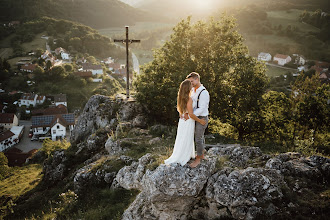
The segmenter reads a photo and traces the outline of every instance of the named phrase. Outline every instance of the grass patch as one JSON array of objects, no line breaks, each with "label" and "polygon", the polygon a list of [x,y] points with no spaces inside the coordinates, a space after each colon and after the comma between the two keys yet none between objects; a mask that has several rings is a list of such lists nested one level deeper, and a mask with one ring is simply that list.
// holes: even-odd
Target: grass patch
[{"label": "grass patch", "polygon": [[32,62],[33,58],[33,57],[26,56],[24,57],[16,57],[8,60],[8,63],[11,65],[12,69],[17,70],[17,68],[16,63],[23,59],[31,59]]},{"label": "grass patch", "polygon": [[33,41],[25,43],[22,43],[22,46],[25,52],[27,52],[35,50],[38,48],[40,48],[44,50],[46,50],[46,39],[42,39],[41,36],[46,34],[46,32],[42,32],[44,33],[37,34]]},{"label": "grass patch", "polygon": [[282,75],[284,75],[290,72],[291,73],[297,72],[294,70],[290,70],[277,67],[271,66],[267,66],[266,75],[269,77],[274,77]]},{"label": "grass patch", "polygon": [[299,22],[299,16],[303,11],[304,10],[292,9],[291,10],[279,11],[271,11],[267,12],[267,16],[272,25],[277,25],[281,24],[282,26],[285,25],[285,26],[288,25],[299,27],[300,31],[307,32],[311,32],[309,31],[315,32],[319,32],[319,29],[311,25],[304,23]]},{"label": "grass patch", "polygon": [[10,176],[0,182],[0,197],[5,195],[6,196],[11,196],[12,198],[16,198],[22,195],[31,190],[37,186],[41,180],[43,175],[41,174],[42,170],[42,165],[38,164],[32,164],[22,167],[18,167],[13,170],[12,171]]}]

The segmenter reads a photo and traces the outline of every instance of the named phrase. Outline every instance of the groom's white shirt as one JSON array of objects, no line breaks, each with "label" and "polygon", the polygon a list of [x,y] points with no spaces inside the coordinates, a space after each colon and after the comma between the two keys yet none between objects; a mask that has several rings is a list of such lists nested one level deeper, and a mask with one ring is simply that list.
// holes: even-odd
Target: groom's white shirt
[{"label": "groom's white shirt", "polygon": [[[205,88],[202,84],[196,91],[196,93],[194,88],[192,88],[192,92],[191,95],[193,102],[193,113],[197,116],[208,116],[209,112],[208,110],[210,98],[209,93]],[[197,108],[197,103],[198,95],[199,95],[201,91],[202,91],[202,92],[199,99],[199,108]],[[201,90],[205,89],[204,91]]]}]

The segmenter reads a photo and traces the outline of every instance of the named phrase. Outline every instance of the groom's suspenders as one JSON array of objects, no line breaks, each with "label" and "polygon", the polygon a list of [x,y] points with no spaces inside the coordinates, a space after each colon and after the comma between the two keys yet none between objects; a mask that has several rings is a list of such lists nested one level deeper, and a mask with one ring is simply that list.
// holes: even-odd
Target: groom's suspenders
[{"label": "groom's suspenders", "polygon": [[206,91],[205,87],[204,89],[202,89],[198,96],[197,101],[197,108],[199,108],[199,99],[201,94],[205,89]]}]

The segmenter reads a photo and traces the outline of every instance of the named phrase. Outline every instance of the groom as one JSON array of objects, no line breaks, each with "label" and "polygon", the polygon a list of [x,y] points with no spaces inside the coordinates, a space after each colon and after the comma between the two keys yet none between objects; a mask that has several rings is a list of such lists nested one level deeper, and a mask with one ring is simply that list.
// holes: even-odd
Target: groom
[{"label": "groom", "polygon": [[[208,124],[208,118],[209,110],[208,112],[209,103],[210,99],[209,94],[205,87],[201,84],[200,80],[200,76],[197,72],[192,72],[185,78],[189,79],[193,86],[191,95],[193,102],[193,112],[198,118],[203,119],[207,122],[206,123],[205,125],[199,124],[201,123],[196,122],[195,127],[195,143],[197,151],[197,155],[195,161],[189,165],[193,168],[199,165],[202,159],[204,159],[204,147],[205,149],[204,142],[204,133],[206,128]],[[188,115],[185,115],[185,119],[188,119]]]}]

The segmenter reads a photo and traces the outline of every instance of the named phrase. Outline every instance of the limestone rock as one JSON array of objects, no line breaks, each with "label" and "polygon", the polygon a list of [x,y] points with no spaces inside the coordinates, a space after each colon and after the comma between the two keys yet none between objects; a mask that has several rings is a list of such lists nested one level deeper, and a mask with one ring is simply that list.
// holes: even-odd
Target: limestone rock
[{"label": "limestone rock", "polygon": [[257,215],[263,214],[265,215],[264,211],[259,205],[270,203],[274,200],[282,199],[283,195],[281,188],[285,183],[282,177],[278,171],[272,169],[256,168],[249,168],[242,170],[235,170],[227,174],[226,171],[221,171],[213,175],[209,180],[206,189],[206,197],[210,203],[216,203],[219,205],[228,207],[233,217],[237,219],[252,219],[257,217]]},{"label": "limestone rock", "polygon": [[46,160],[43,167],[44,179],[48,184],[54,184],[64,178],[68,170],[64,163],[67,159],[65,155],[64,149],[60,151],[55,151],[53,156],[51,160]]},{"label": "limestone rock", "polygon": [[126,166],[119,170],[119,171],[116,176],[116,180],[123,188],[128,189],[142,189],[141,182],[142,179],[145,172],[146,167],[152,160],[151,154],[147,154],[140,158],[138,162],[133,162],[130,166]]},{"label": "limestone rock", "polygon": [[105,148],[109,154],[110,155],[114,155],[119,154],[125,151],[120,145],[120,141],[119,140],[115,140],[111,137],[109,138],[108,139],[105,144]]},{"label": "limestone rock", "polygon": [[238,144],[231,144],[227,145],[219,145],[216,147],[211,148],[208,152],[208,154],[215,155],[220,157],[224,156],[228,157],[229,161],[227,163],[226,161],[226,166],[236,167],[240,167],[244,168],[248,167],[252,160],[262,156],[262,153],[258,147],[244,147]]},{"label": "limestone rock", "polygon": [[326,174],[327,173],[322,170],[322,166],[326,166],[326,164],[330,164],[329,159],[320,157],[313,156],[308,159],[304,158],[300,154],[288,152],[288,153],[281,154],[275,157],[268,160],[265,166],[266,168],[279,170],[282,173],[286,175],[290,175],[294,176],[305,177],[312,179],[320,179],[322,176],[322,172]]}]

